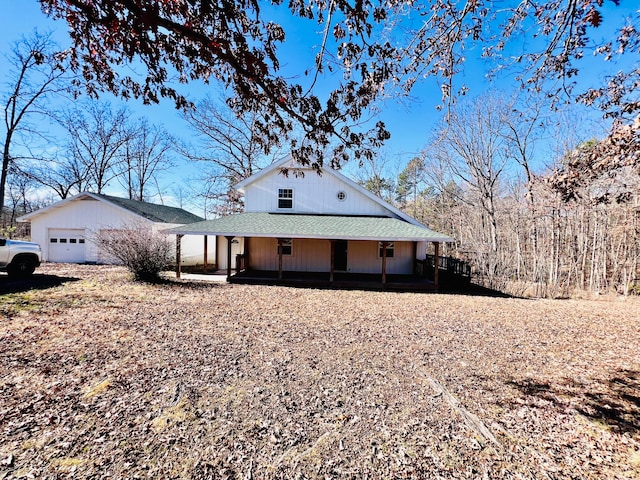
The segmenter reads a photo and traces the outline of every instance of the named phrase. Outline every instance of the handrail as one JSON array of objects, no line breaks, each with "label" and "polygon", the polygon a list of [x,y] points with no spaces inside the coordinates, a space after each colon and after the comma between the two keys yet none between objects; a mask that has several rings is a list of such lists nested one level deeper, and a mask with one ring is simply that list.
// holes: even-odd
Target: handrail
[{"label": "handrail", "polygon": [[[467,277],[471,277],[471,266],[463,260],[449,256],[438,256],[438,260],[437,262],[439,270],[444,270],[458,276]],[[433,269],[435,266],[435,256],[427,254],[425,260],[420,260],[416,259],[416,263],[423,263],[423,272],[428,268]]]}]

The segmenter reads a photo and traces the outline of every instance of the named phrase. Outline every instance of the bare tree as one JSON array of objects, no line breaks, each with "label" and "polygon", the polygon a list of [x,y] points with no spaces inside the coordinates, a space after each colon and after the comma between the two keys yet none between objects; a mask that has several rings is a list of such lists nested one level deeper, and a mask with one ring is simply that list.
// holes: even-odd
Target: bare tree
[{"label": "bare tree", "polygon": [[216,102],[208,98],[199,103],[195,109],[185,112],[184,117],[195,133],[197,147],[181,146],[180,153],[190,160],[198,162],[206,162],[209,168],[205,170],[203,180],[208,184],[207,191],[202,193],[219,207],[218,215],[241,209],[236,198],[232,198],[232,185],[251,175],[283,155],[279,149],[280,139],[275,134],[265,139],[258,128],[264,121],[259,113],[251,113],[238,117],[222,102]]},{"label": "bare tree", "polygon": [[127,127],[126,140],[124,144],[124,159],[122,165],[122,174],[119,178],[127,189],[129,198],[144,201],[148,196],[147,191],[149,185],[161,171],[165,170],[171,166],[171,161],[169,157],[169,153],[172,147],[172,141],[168,133],[162,127],[151,125],[146,119],[142,119]]},{"label": "bare tree", "polygon": [[101,193],[108,184],[122,172],[122,162],[125,155],[124,146],[129,142],[133,135],[127,126],[131,114],[126,107],[121,107],[114,111],[110,103],[100,103],[96,101],[89,101],[76,108],[65,113],[60,121],[69,134],[68,157],[67,166],[73,166],[74,172],[80,176],[86,175],[84,179],[77,178],[78,182],[86,188]]},{"label": "bare tree", "polygon": [[48,159],[40,159],[21,170],[22,174],[27,176],[35,182],[52,190],[60,199],[64,199],[75,193],[80,193],[88,189],[89,181],[88,166],[81,162],[76,157],[70,156],[64,156],[60,159],[56,158]]},{"label": "bare tree", "polygon": [[550,175],[545,184],[558,199],[556,203],[562,213],[557,220],[565,229],[557,229],[560,235],[564,234],[563,242],[555,248],[560,251],[560,264],[566,268],[567,284],[592,291],[604,291],[614,289],[626,293],[633,282],[640,282],[640,230],[638,226],[640,218],[640,170],[636,148],[640,130],[640,119],[633,124],[622,126],[602,140],[593,140],[583,143],[563,157],[556,170]]},{"label": "bare tree", "polygon": [[64,72],[55,54],[55,45],[48,34],[43,34],[36,31],[29,37],[25,37],[14,43],[11,54],[8,58],[11,68],[7,73],[7,88],[5,92],[4,111],[4,125],[5,129],[3,146],[2,167],[0,178],[0,213],[4,207],[7,178],[11,164],[17,160],[13,152],[15,139],[21,135],[27,136],[37,134],[28,121],[30,116],[41,115],[45,114],[41,108],[44,101],[53,94],[65,90],[62,80]]},{"label": "bare tree", "polygon": [[[548,120],[543,118],[543,110],[549,106],[544,105],[540,98],[531,96],[521,105],[512,107],[504,116],[504,135],[507,142],[511,157],[521,166],[524,173],[526,192],[526,202],[528,206],[528,212],[524,215],[519,215],[521,208],[514,208],[516,219],[512,219],[517,229],[515,243],[517,249],[515,257],[517,266],[516,270],[519,277],[525,261],[531,259],[531,276],[538,282],[540,278],[539,266],[538,229],[538,208],[535,196],[533,163],[535,148],[539,147],[541,135],[545,130],[545,124]],[[527,260],[522,252],[530,246],[530,255]],[[529,232],[528,238],[523,239],[520,230]],[[517,205],[520,199],[515,197],[513,202]],[[520,192],[516,186],[514,193]]]},{"label": "bare tree", "polygon": [[472,103],[456,105],[449,114],[446,122],[439,129],[434,140],[425,150],[425,156],[437,157],[438,161],[446,165],[452,177],[468,186],[475,195],[474,200],[479,207],[481,224],[478,232],[482,239],[479,246],[487,245],[488,249],[483,248],[485,259],[483,270],[489,275],[497,274],[498,230],[497,200],[501,177],[508,160],[508,150],[503,133],[504,126],[503,119],[509,107],[493,96],[482,96]]},{"label": "bare tree", "polygon": [[5,209],[3,213],[0,217],[0,226],[4,229],[15,227],[16,236],[25,237],[24,225],[18,225],[16,221],[17,217],[33,211],[39,205],[33,200],[33,195],[36,184],[32,179],[25,175],[12,165],[9,172],[6,193]]}]

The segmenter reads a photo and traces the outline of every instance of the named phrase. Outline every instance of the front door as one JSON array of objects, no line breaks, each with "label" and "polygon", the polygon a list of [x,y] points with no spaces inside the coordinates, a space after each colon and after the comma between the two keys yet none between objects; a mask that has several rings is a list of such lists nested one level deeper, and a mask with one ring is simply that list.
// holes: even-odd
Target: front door
[{"label": "front door", "polygon": [[347,260],[348,240],[338,240],[335,242],[334,253],[334,270],[340,272],[347,272]]}]

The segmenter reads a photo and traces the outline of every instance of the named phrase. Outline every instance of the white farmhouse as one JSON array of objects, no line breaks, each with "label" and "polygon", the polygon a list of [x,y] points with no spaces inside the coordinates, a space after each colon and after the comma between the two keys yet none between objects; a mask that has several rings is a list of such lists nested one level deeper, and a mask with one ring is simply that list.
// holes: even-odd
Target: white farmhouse
[{"label": "white farmhouse", "polygon": [[[58,202],[20,217],[18,221],[31,223],[31,240],[41,245],[44,261],[74,263],[112,263],[112,259],[98,248],[92,240],[100,231],[125,229],[141,225],[157,231],[203,220],[201,218],[183,209],[100,194],[85,192]],[[202,239],[193,238],[182,245],[182,259],[183,265],[203,264]]]},{"label": "white farmhouse", "polygon": [[[352,181],[333,169],[324,169],[320,175],[310,168],[297,166],[290,157],[273,164],[236,185],[236,189],[244,195],[245,212],[211,220],[192,223],[166,231],[178,235],[178,240],[185,236],[216,236],[216,243],[211,263],[226,271],[229,280],[237,281],[241,278],[264,278],[275,283],[288,280],[316,277],[332,283],[340,279],[370,276],[383,284],[387,283],[388,275],[414,275],[420,262],[432,251],[437,259],[440,243],[454,241],[449,236],[433,231]],[[437,289],[437,268],[434,281]],[[232,268],[237,273],[232,280]],[[288,175],[283,175],[283,170],[288,170]]]}]

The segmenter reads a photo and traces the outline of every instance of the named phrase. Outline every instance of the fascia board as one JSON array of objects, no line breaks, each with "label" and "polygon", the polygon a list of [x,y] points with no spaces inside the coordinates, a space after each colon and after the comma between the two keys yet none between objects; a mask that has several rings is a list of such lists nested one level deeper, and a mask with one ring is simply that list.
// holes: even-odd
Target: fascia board
[{"label": "fascia board", "polygon": [[21,216],[16,219],[19,222],[26,222],[30,221],[34,218],[45,214],[58,208],[63,207],[70,203],[83,198],[88,197],[94,198],[96,200],[103,200],[103,199],[89,192],[83,192],[59,201],[52,204],[48,206],[29,213]]},{"label": "fascia board", "polygon": [[289,154],[284,158],[269,165],[263,169],[249,177],[238,182],[233,188],[239,191],[243,192],[246,187],[254,183],[267,175],[278,168],[282,168],[286,163],[293,162],[293,157]]},{"label": "fascia board", "polygon": [[226,232],[220,231],[216,232],[206,231],[181,231],[177,228],[160,231],[166,234],[193,235],[206,235],[227,236],[251,238],[281,238],[302,239],[329,240],[333,239],[338,240],[367,241],[405,241],[410,242],[414,241],[449,242],[455,241],[449,237],[399,237],[367,236],[367,237],[343,235],[334,238],[320,235],[306,235],[284,234],[272,234],[245,232]]},{"label": "fascia board", "polygon": [[334,169],[327,169],[322,172],[327,172],[345,182],[352,187],[390,212],[411,224],[416,226],[425,227],[425,226],[412,217],[406,214],[371,192],[366,189],[357,183]]},{"label": "fascia board", "polygon": [[84,198],[89,197],[101,202],[105,203],[114,208],[121,211],[134,216],[148,224],[161,223],[163,222],[155,222],[117,204],[116,204],[101,196],[90,192],[84,192],[60,201],[31,213],[21,216],[16,221],[23,222],[31,221],[34,218],[45,214],[50,211],[63,207],[75,201],[81,200]]}]

